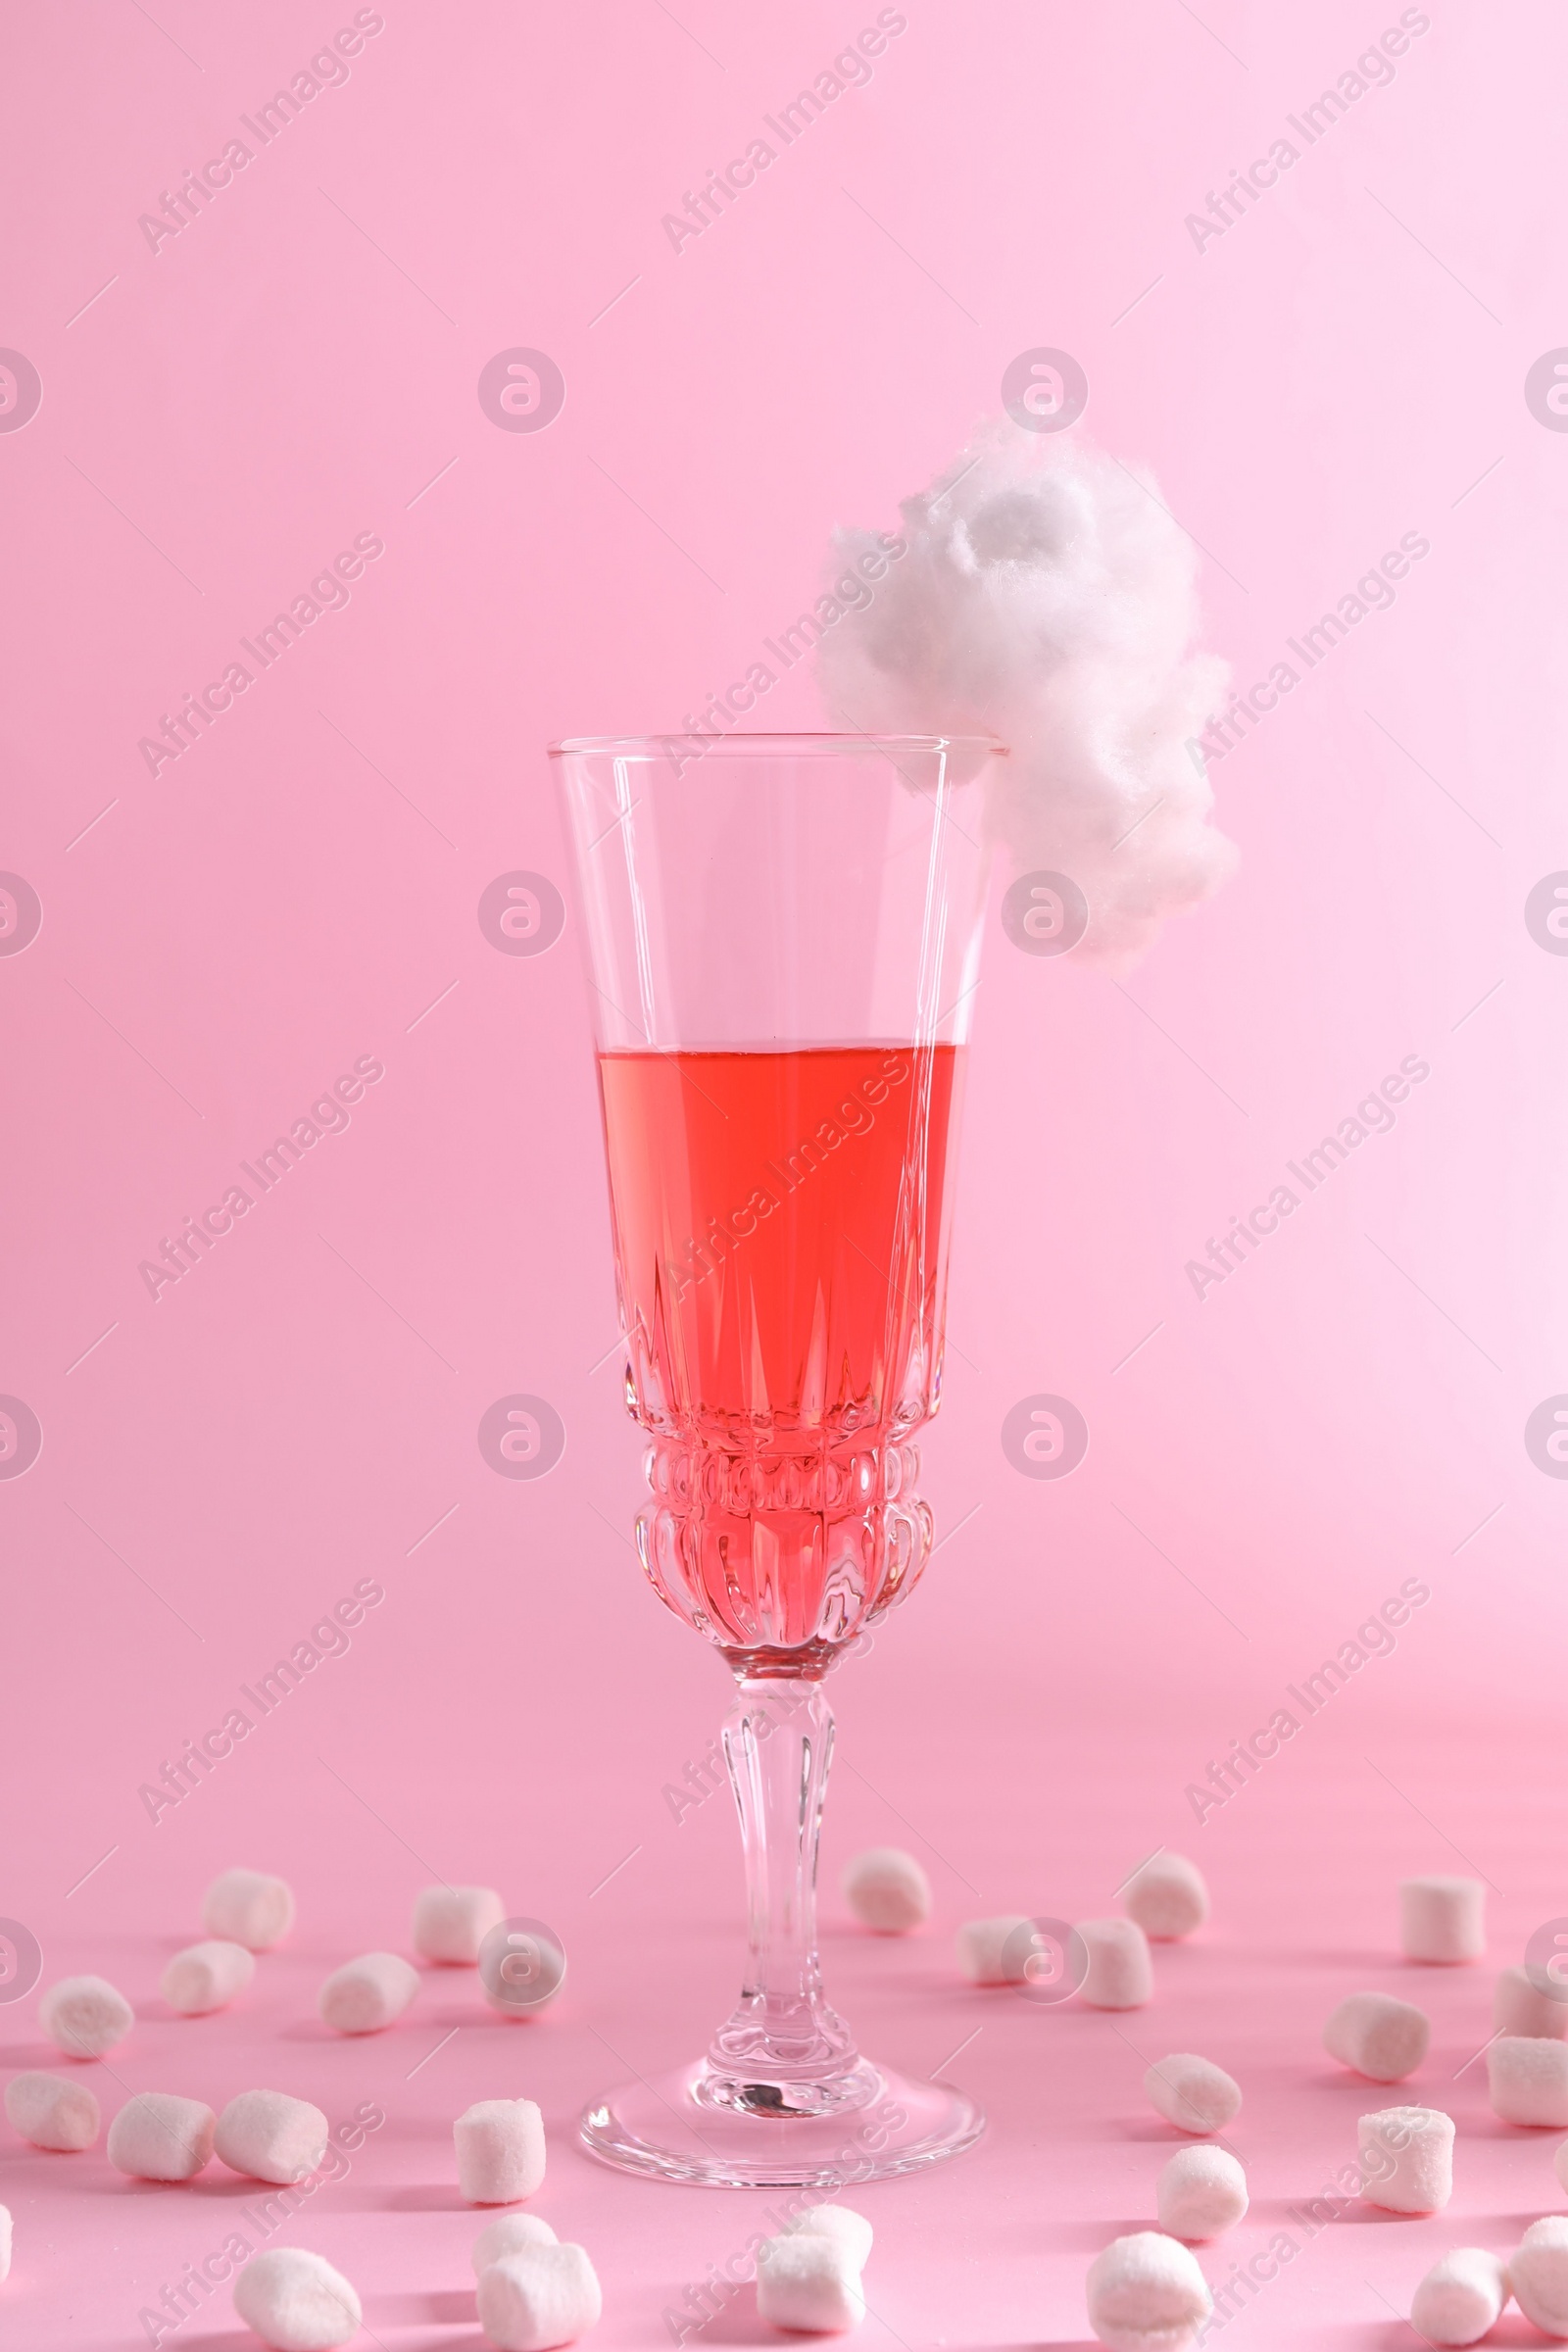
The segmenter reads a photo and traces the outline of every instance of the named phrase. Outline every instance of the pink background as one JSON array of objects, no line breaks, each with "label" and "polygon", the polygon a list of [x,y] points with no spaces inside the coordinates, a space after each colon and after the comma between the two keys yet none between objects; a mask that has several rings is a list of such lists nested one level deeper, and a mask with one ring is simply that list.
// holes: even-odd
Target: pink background
[{"label": "pink background", "polygon": [[[0,859],[39,893],[43,929],[0,969],[8,1137],[0,1383],[42,1421],[42,1455],[0,1493],[7,1798],[0,1908],[41,1939],[46,1977],[100,1968],[145,2010],[103,2083],[222,2097],[262,2080],[389,2120],[293,2230],[358,2281],[375,2340],[401,2349],[477,2341],[448,2126],[478,2095],[539,2096],[555,2151],[540,2209],[601,2268],[607,2347],[669,2340],[659,2316],[747,2240],[766,2200],[643,2185],[593,2169],[567,2135],[589,2092],[693,2052],[733,1989],[740,1893],[727,1799],[673,1820],[662,1790],[707,1749],[726,1698],[722,1670],[643,1588],[627,1542],[640,1451],[622,1413],[585,999],[571,935],[536,958],[498,955],[475,920],[480,891],[513,867],[567,879],[542,746],[557,733],[675,727],[812,598],[833,523],[886,524],[961,443],[1019,350],[1065,347],[1091,380],[1083,433],[1142,461],[1203,549],[1211,639],[1247,686],[1407,531],[1431,554],[1213,774],[1242,872],[1121,986],[991,939],[969,1088],[946,1409],[926,1447],[926,1489],[951,1538],[915,1602],[837,1683],[842,1756],[826,1836],[829,1982],[878,2054],[961,2081],[993,2117],[981,2149],[928,2180],[873,2187],[868,2345],[1079,2345],[1085,2265],[1112,2230],[1148,2223],[1165,2130],[1143,2104],[1143,2060],[1196,2047],[1240,2076],[1254,2213],[1204,2264],[1221,2278],[1348,2157],[1367,2092],[1321,2057],[1320,2018],[1344,1990],[1410,1981],[1394,1952],[1396,1877],[1470,1868],[1489,1879],[1494,1959],[1568,1907],[1561,1784],[1564,1488],[1526,1456],[1526,1414],[1564,1387],[1563,964],[1527,933],[1525,894],[1563,863],[1559,642],[1567,445],[1526,409],[1525,370],[1562,340],[1559,142],[1568,31],[1545,6],[1438,6],[1396,68],[1201,254],[1184,222],[1400,14],[1149,0],[929,6],[728,214],[676,254],[660,222],[876,14],[622,0],[592,10],[393,0],[351,69],[155,254],[137,223],[355,12],[120,1],[10,13],[0,170],[11,258],[0,338],[39,369],[43,405],[1,448],[6,802]],[[1229,2345],[1396,2346],[1414,2278],[1445,2244],[1497,2245],[1562,2202],[1544,2135],[1496,2125],[1484,2096],[1490,1969],[1419,1978],[1439,2030],[1413,2092],[1460,2120],[1455,2205],[1423,2224],[1349,2212],[1224,2332]],[[133,2187],[92,2155],[45,2160],[5,2134],[0,2182],[19,2235],[0,2339],[34,2351],[141,2343],[136,2310],[224,2236],[244,2186]],[[1084,1917],[1158,1843],[1192,1850],[1215,1887],[1211,1930],[1159,1961],[1155,2005],[1120,2020],[962,1987],[950,1961],[956,1921],[1003,1908]],[[443,1978],[383,2040],[327,2046],[312,1995],[337,1959],[406,1939],[413,1893],[435,1876],[489,1881],[566,1938],[567,1992],[531,2027],[490,2022],[468,1978]],[[169,2019],[155,1986],[214,1870],[240,1859],[289,1875],[302,1923],[228,2020]],[[387,1595],[336,1657],[155,1828],[136,1791],[362,1577]],[[1183,1265],[1408,1054],[1431,1078],[1243,1269],[1198,1301]],[[1252,1784],[1198,1827],[1183,1791],[1410,1576],[1432,1600]],[[386,1076],[192,1273],[152,1300],[136,1268],[362,1054]],[[137,743],[363,531],[386,552],[191,750],[150,776]],[[893,1948],[855,1934],[835,1889],[847,1854],[890,1839],[923,1856],[938,1894],[932,1932]],[[1020,1478],[998,1441],[1007,1408],[1039,1390],[1068,1395],[1090,1422],[1089,1457],[1061,1484]],[[568,1433],[551,1476],[503,1481],[475,1445],[481,1412],[514,1390],[548,1397]],[[483,365],[514,345],[550,354],[567,397],[546,432],[500,432],[475,398]],[[32,1999],[0,2011],[0,2064],[44,2064]],[[820,723],[805,664],[767,700],[768,727]],[[244,2342],[224,2294],[165,2342]],[[759,2336],[748,2289],[703,2340]]]}]

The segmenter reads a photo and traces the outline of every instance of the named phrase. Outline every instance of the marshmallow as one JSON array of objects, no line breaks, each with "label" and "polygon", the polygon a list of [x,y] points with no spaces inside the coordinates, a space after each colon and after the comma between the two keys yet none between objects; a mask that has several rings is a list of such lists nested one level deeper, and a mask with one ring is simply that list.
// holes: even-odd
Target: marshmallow
[{"label": "marshmallow", "polygon": [[1324,2026],[1323,2038],[1327,2051],[1344,2065],[1378,2082],[1395,2082],[1404,2080],[1420,2066],[1429,2047],[1431,2029],[1429,2018],[1417,2007],[1388,1994],[1368,1991],[1349,1995],[1332,2011]]},{"label": "marshmallow", "polygon": [[349,2035],[377,2032],[391,2025],[407,2010],[418,1989],[419,1980],[415,1968],[400,1956],[384,1952],[369,1952],[342,1966],[323,1983],[318,1995],[318,2014],[330,2029]]},{"label": "marshmallow", "polygon": [[111,2166],[132,2177],[155,2180],[187,2181],[205,2168],[213,2153],[216,2124],[215,2112],[202,2102],[168,2093],[146,2092],[133,2097],[112,2120],[105,2148]]},{"label": "marshmallow", "polygon": [[1136,1922],[1117,1918],[1078,1922],[1076,1930],[1087,1955],[1088,1972],[1079,1990],[1084,2001],[1099,2008],[1118,2010],[1144,2005],[1152,1993],[1152,1960],[1145,1932]]},{"label": "marshmallow", "polygon": [[15,2076],[4,2091],[6,2116],[20,2135],[39,2148],[57,2151],[78,2151],[96,2143],[100,2128],[100,2108],[94,2093],[82,2085],[43,2072],[26,2072]]},{"label": "marshmallow", "polygon": [[812,2207],[785,2223],[780,2235],[820,2235],[830,2238],[848,2251],[857,2271],[862,2269],[870,2254],[873,2238],[872,2226],[863,2216],[846,2207],[824,2203]]},{"label": "marshmallow", "polygon": [[1205,1921],[1209,1912],[1209,1898],[1204,1881],[1197,1866],[1182,1855],[1160,1851],[1140,1868],[1122,1889],[1123,1906],[1129,1916],[1153,1939],[1177,1939],[1191,1935]]},{"label": "marshmallow", "polygon": [[97,2058],[126,2037],[134,2023],[134,2013],[125,1998],[103,1979],[91,1975],[66,1979],[49,1988],[39,2003],[38,2017],[48,2036],[68,2055],[80,2058]]},{"label": "marshmallow", "polygon": [[1439,2346],[1469,2346],[1478,2342],[1495,2323],[1510,2295],[1508,2273],[1498,2256],[1479,2248],[1458,2248],[1446,2255],[1426,2274],[1415,2291],[1410,2314],[1410,2327],[1430,2343]]},{"label": "marshmallow", "polygon": [[328,2352],[351,2341],[364,2322],[361,2301],[352,2284],[318,2254],[297,2248],[274,2248],[255,2254],[236,2277],[233,2298],[236,2313],[273,2352]]},{"label": "marshmallow", "polygon": [[527,2198],[540,2187],[546,2173],[546,2145],[540,2106],[526,2098],[482,2100],[470,2106],[453,2125],[461,2194],[471,2204],[507,2204]]},{"label": "marshmallow", "polygon": [[596,2324],[602,2313],[601,2287],[585,2250],[580,2245],[556,2243],[527,2246],[489,2265],[478,2275],[478,2315],[485,2333],[500,2352],[542,2352],[573,2342]]},{"label": "marshmallow", "polygon": [[1222,2130],[1240,2110],[1243,2096],[1238,2082],[1212,2062],[1190,2053],[1171,2054],[1149,2068],[1145,2077],[1145,2089],[1156,2110],[1179,2129],[1194,2133],[1209,2133]]},{"label": "marshmallow", "polygon": [[1432,2213],[1446,2205],[1452,2192],[1452,2159],[1455,2131],[1452,2119],[1439,2111],[1409,2104],[1376,2112],[1359,2118],[1359,2151],[1363,2198],[1389,2211],[1421,2214]]},{"label": "marshmallow", "polygon": [[1494,1988],[1493,2023],[1494,2032],[1536,2038],[1562,2038],[1568,2034],[1568,1986],[1560,1996],[1542,1989],[1528,1969],[1514,1965],[1500,1970]]},{"label": "marshmallow", "polygon": [[198,1943],[175,1954],[169,1962],[160,1981],[160,1989],[168,2004],[183,2015],[205,2015],[223,2008],[248,1986],[255,1973],[255,1958],[248,1948],[237,1941],[215,1939]]},{"label": "marshmallow", "polygon": [[329,2129],[327,2116],[313,2104],[275,2090],[259,2089],[241,2093],[229,2101],[219,2118],[215,2142],[217,2155],[233,2172],[279,2185],[302,2182],[318,2170],[325,2154]]},{"label": "marshmallow", "polygon": [[1568,2339],[1568,2217],[1548,2217],[1530,2226],[1507,2267],[1507,2282],[1525,2317],[1544,2332],[1560,2340]]},{"label": "marshmallow", "polygon": [[1240,2161],[1226,2148],[1203,2145],[1188,2145],[1178,2149],[1161,2170],[1156,2186],[1156,2210],[1161,2230],[1183,2240],[1206,2240],[1220,2235],[1243,2218],[1250,2207],[1245,2171]]},{"label": "marshmallow", "polygon": [[527,2213],[505,2213],[489,2224],[476,2240],[471,2252],[471,2264],[476,2277],[496,2261],[534,2245],[550,2245],[558,2242],[555,2230],[542,2217]]},{"label": "marshmallow", "polygon": [[447,1964],[476,1964],[483,1939],[506,1916],[501,1895],[493,1889],[477,1886],[449,1887],[443,1885],[422,1889],[416,1901],[413,1923],[413,1947],[424,1958]]},{"label": "marshmallow", "polygon": [[956,1951],[959,1970],[971,1982],[985,1985],[1023,1982],[1023,1963],[1030,1947],[1031,1921],[1022,1915],[1006,1915],[964,1923],[956,1933]]},{"label": "marshmallow", "polygon": [[1099,2339],[1114,2352],[1179,2352],[1213,2309],[1208,2288],[1195,2258],[1186,2246],[1157,2231],[1142,2231],[1114,2239],[1095,2260],[1088,2273],[1087,2295],[1090,2324]]},{"label": "marshmallow", "polygon": [[757,2256],[757,2315],[765,2325],[807,2332],[840,2332],[855,2327],[865,2317],[865,2304],[858,2267],[850,2247],[827,2234],[790,2232],[762,2240]]},{"label": "marshmallow", "polygon": [[9,2276],[12,2262],[13,2244],[13,2218],[9,2209],[0,2205],[0,2281]]},{"label": "marshmallow", "polygon": [[1479,1959],[1485,1952],[1484,1886],[1481,1881],[1444,1876],[1431,1876],[1403,1881],[1399,1886],[1402,1949],[1407,1958],[1423,1962],[1450,1964]]},{"label": "marshmallow", "polygon": [[207,1889],[202,1908],[202,1923],[209,1936],[238,1942],[254,1953],[272,1948],[288,1931],[295,1917],[295,1900],[290,1888],[282,1879],[243,1868],[234,1868],[220,1875]]},{"label": "marshmallow", "polygon": [[932,1913],[932,1895],[928,1878],[918,1860],[907,1852],[892,1847],[868,1849],[850,1860],[841,1877],[841,1889],[852,1911],[863,1925],[880,1934],[904,1934],[924,1923]]},{"label": "marshmallow", "polygon": [[1487,2053],[1491,2100],[1495,2115],[1515,2125],[1568,2127],[1568,2043],[1552,2039],[1505,2035],[1492,2042]]}]

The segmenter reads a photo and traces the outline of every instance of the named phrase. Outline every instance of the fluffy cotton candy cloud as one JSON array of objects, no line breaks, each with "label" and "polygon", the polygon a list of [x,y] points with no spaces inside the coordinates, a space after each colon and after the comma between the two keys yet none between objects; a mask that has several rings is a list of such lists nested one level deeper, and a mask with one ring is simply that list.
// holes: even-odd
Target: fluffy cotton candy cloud
[{"label": "fluffy cotton candy cloud", "polygon": [[[906,555],[879,583],[873,600],[824,636],[818,656],[825,696],[841,722],[872,731],[991,733],[1008,745],[1011,757],[997,766],[991,819],[1020,873],[1043,868],[1068,874],[1086,895],[1092,913],[1077,957],[1124,970],[1152,944],[1165,916],[1206,900],[1233,870],[1238,853],[1208,822],[1213,798],[1194,743],[1222,698],[1225,665],[1193,648],[1199,627],[1194,548],[1154,494],[1154,484],[1074,439],[1036,436],[1006,422],[988,426],[926,491],[903,503]],[[875,534],[851,528],[835,534],[838,560],[851,564],[877,545]]]}]

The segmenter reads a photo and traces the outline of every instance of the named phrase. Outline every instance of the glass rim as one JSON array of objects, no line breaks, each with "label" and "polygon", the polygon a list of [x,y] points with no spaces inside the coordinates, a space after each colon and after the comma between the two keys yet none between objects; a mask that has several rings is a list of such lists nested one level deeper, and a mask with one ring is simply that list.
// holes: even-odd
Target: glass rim
[{"label": "glass rim", "polygon": [[547,745],[547,757],[557,759],[595,754],[666,759],[673,745],[696,745],[703,748],[691,756],[707,759],[719,755],[814,757],[855,750],[914,753],[973,750],[993,757],[1008,757],[1008,746],[992,737],[956,734],[882,734],[866,732],[748,732],[737,730],[711,738],[689,731],[670,730],[654,736],[590,736],[560,739]]}]

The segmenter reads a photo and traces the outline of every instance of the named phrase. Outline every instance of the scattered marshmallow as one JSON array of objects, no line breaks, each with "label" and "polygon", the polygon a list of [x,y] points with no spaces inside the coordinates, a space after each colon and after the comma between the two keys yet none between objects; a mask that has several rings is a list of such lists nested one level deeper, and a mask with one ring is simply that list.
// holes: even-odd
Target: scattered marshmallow
[{"label": "scattered marshmallow", "polygon": [[160,1991],[171,2006],[183,2015],[207,2015],[226,2006],[251,1984],[256,1966],[254,1955],[243,1943],[215,1938],[195,1944],[175,1954],[167,1965],[160,1982]]},{"label": "scattered marshmallow", "polygon": [[238,1942],[254,1953],[270,1949],[287,1933],[295,1917],[295,1901],[291,1888],[279,1878],[245,1868],[234,1868],[221,1874],[206,1890],[201,1919],[209,1936]]},{"label": "scattered marshmallow", "polygon": [[1507,2267],[1508,2284],[1525,2317],[1545,2334],[1568,2340],[1568,2217],[1555,2216],[1532,2223]]},{"label": "scattered marshmallow", "polygon": [[132,2178],[178,2182],[191,2179],[204,2169],[213,2154],[217,2118],[205,2103],[170,2093],[146,2092],[134,2096],[116,2115],[109,2128],[105,2151],[112,2166]]},{"label": "scattered marshmallow", "polygon": [[1156,2231],[1141,2231],[1112,2240],[1091,2264],[1087,2281],[1088,2312],[1094,2333],[1113,2352],[1178,2352],[1213,2310],[1208,2287],[1192,2252],[1173,2238]]},{"label": "scattered marshmallow", "polygon": [[1324,2047],[1341,2063],[1379,2083],[1403,2081],[1419,2067],[1427,2054],[1431,2034],[1430,2020],[1418,2007],[1387,1994],[1370,1991],[1349,1995],[1331,2012],[1323,2031]]},{"label": "scattered marshmallow", "polygon": [[1162,1851],[1142,1866],[1121,1890],[1124,1909],[1152,1939],[1178,1939],[1190,1936],[1206,1920],[1210,1907],[1206,1885],[1198,1867],[1184,1856]]},{"label": "scattered marshmallow", "polygon": [[471,2254],[472,2267],[476,2277],[496,2261],[535,2245],[552,2245],[559,2241],[551,2225],[539,2216],[527,2213],[505,2213],[489,2224],[475,2241]]},{"label": "scattered marshmallow", "polygon": [[348,2035],[378,2032],[394,2023],[409,2007],[418,1989],[419,1978],[413,1966],[399,1955],[372,1951],[342,1966],[323,1983],[318,1995],[318,2014],[330,2029]]},{"label": "scattered marshmallow", "polygon": [[1242,2105],[1242,2088],[1228,2074],[1208,2060],[1188,2052],[1169,2055],[1149,2068],[1145,2077],[1145,2088],[1156,2111],[1184,2132],[1202,2134],[1220,2131],[1235,2117]]},{"label": "scattered marshmallow", "polygon": [[501,2352],[545,2352],[573,2342],[596,2324],[602,2313],[602,2291],[590,2261],[581,2245],[556,2243],[527,2246],[487,2266],[478,2276],[478,2315],[485,2333]]},{"label": "scattered marshmallow", "polygon": [[974,1984],[989,1985],[1023,1982],[1023,1964],[1029,1949],[1030,1919],[1018,1914],[965,1922],[956,1933],[956,1956],[961,1973]]},{"label": "scattered marshmallow", "polygon": [[1487,2250],[1466,2247],[1448,2252],[1427,2273],[1415,2290],[1410,2316],[1410,2327],[1431,2344],[1446,2347],[1474,2345],[1494,2327],[1510,2295],[1508,2272],[1499,2258]]},{"label": "scattered marshmallow", "polygon": [[757,2255],[757,2311],[765,2325],[807,2332],[840,2332],[856,2327],[866,2315],[858,2269],[850,2247],[831,2235],[793,2231],[762,2240]]},{"label": "scattered marshmallow", "polygon": [[126,2037],[135,2023],[130,2003],[110,1984],[94,1975],[65,1979],[49,1988],[40,2002],[38,2014],[45,2033],[69,2056],[96,2059]]},{"label": "scattered marshmallow", "polygon": [[229,2101],[219,2118],[215,2142],[217,2155],[233,2172],[277,2184],[294,2184],[310,2179],[324,2159],[329,2131],[327,2116],[313,2104],[276,2090],[258,2089],[241,2093]]},{"label": "scattered marshmallow", "polygon": [[1534,2038],[1562,2038],[1568,2035],[1568,1987],[1562,1997],[1541,1989],[1526,1967],[1512,1966],[1500,1970],[1494,1988],[1493,2023],[1494,2032]]},{"label": "scattered marshmallow", "polygon": [[877,1934],[905,1934],[926,1922],[933,1908],[931,1887],[926,1873],[916,1858],[898,1847],[881,1847],[867,1850],[852,1858],[841,1876],[841,1889],[856,1918]]},{"label": "scattered marshmallow", "polygon": [[1249,2200],[1244,2168],[1238,2158],[1224,2147],[1190,2145],[1178,2149],[1161,2169],[1156,2187],[1156,2210],[1161,2230],[1188,2241],[1213,2239],[1236,2225],[1248,2212]]},{"label": "scattered marshmallow", "polygon": [[351,2341],[364,2323],[360,2297],[349,2281],[318,2253],[296,2248],[264,2249],[247,2263],[234,2280],[234,2311],[273,2352],[328,2352]]},{"label": "scattered marshmallow", "polygon": [[857,2270],[862,2270],[870,2254],[873,2238],[872,2226],[863,2216],[846,2207],[824,2203],[812,2207],[784,2224],[781,2235],[819,2235],[831,2238],[848,2251]]},{"label": "scattered marshmallow", "polygon": [[1491,2100],[1494,2113],[1503,2120],[1518,2125],[1568,2127],[1568,2043],[1554,2039],[1505,2035],[1493,2041],[1487,2051]]},{"label": "scattered marshmallow", "polygon": [[471,2204],[507,2204],[525,2199],[537,2191],[545,2177],[546,2147],[542,2114],[536,2102],[523,2098],[482,2100],[470,2106],[453,2125],[461,2194]]},{"label": "scattered marshmallow", "polygon": [[1152,1961],[1145,1930],[1133,1920],[1112,1919],[1078,1922],[1076,1929],[1088,1959],[1087,1973],[1080,1989],[1081,1997],[1093,2007],[1117,2010],[1145,2005],[1153,1991]]},{"label": "scattered marshmallow", "polygon": [[1452,2162],[1455,2129],[1453,2121],[1443,2112],[1409,2104],[1373,2113],[1359,2118],[1359,2154],[1364,2199],[1387,2210],[1427,2215],[1446,2206],[1452,2191]]},{"label": "scattered marshmallow", "polygon": [[1431,1963],[1451,1964],[1476,1960],[1485,1954],[1485,1887],[1481,1881],[1439,1875],[1406,1880],[1399,1886],[1402,1948],[1406,1958]]},{"label": "scattered marshmallow", "polygon": [[7,2086],[4,2101],[7,2118],[21,2136],[39,2148],[56,2151],[79,2151],[96,2143],[100,2129],[100,2108],[94,2093],[85,2086],[44,2072],[25,2072],[15,2076]]},{"label": "scattered marshmallow", "polygon": [[11,2269],[13,2249],[13,2218],[9,2209],[0,2204],[0,2281],[8,2277]]},{"label": "scattered marshmallow", "polygon": [[451,1887],[443,1885],[422,1889],[416,1900],[413,1923],[413,1947],[425,1959],[448,1964],[476,1964],[483,1939],[507,1915],[499,1892],[483,1886]]}]

